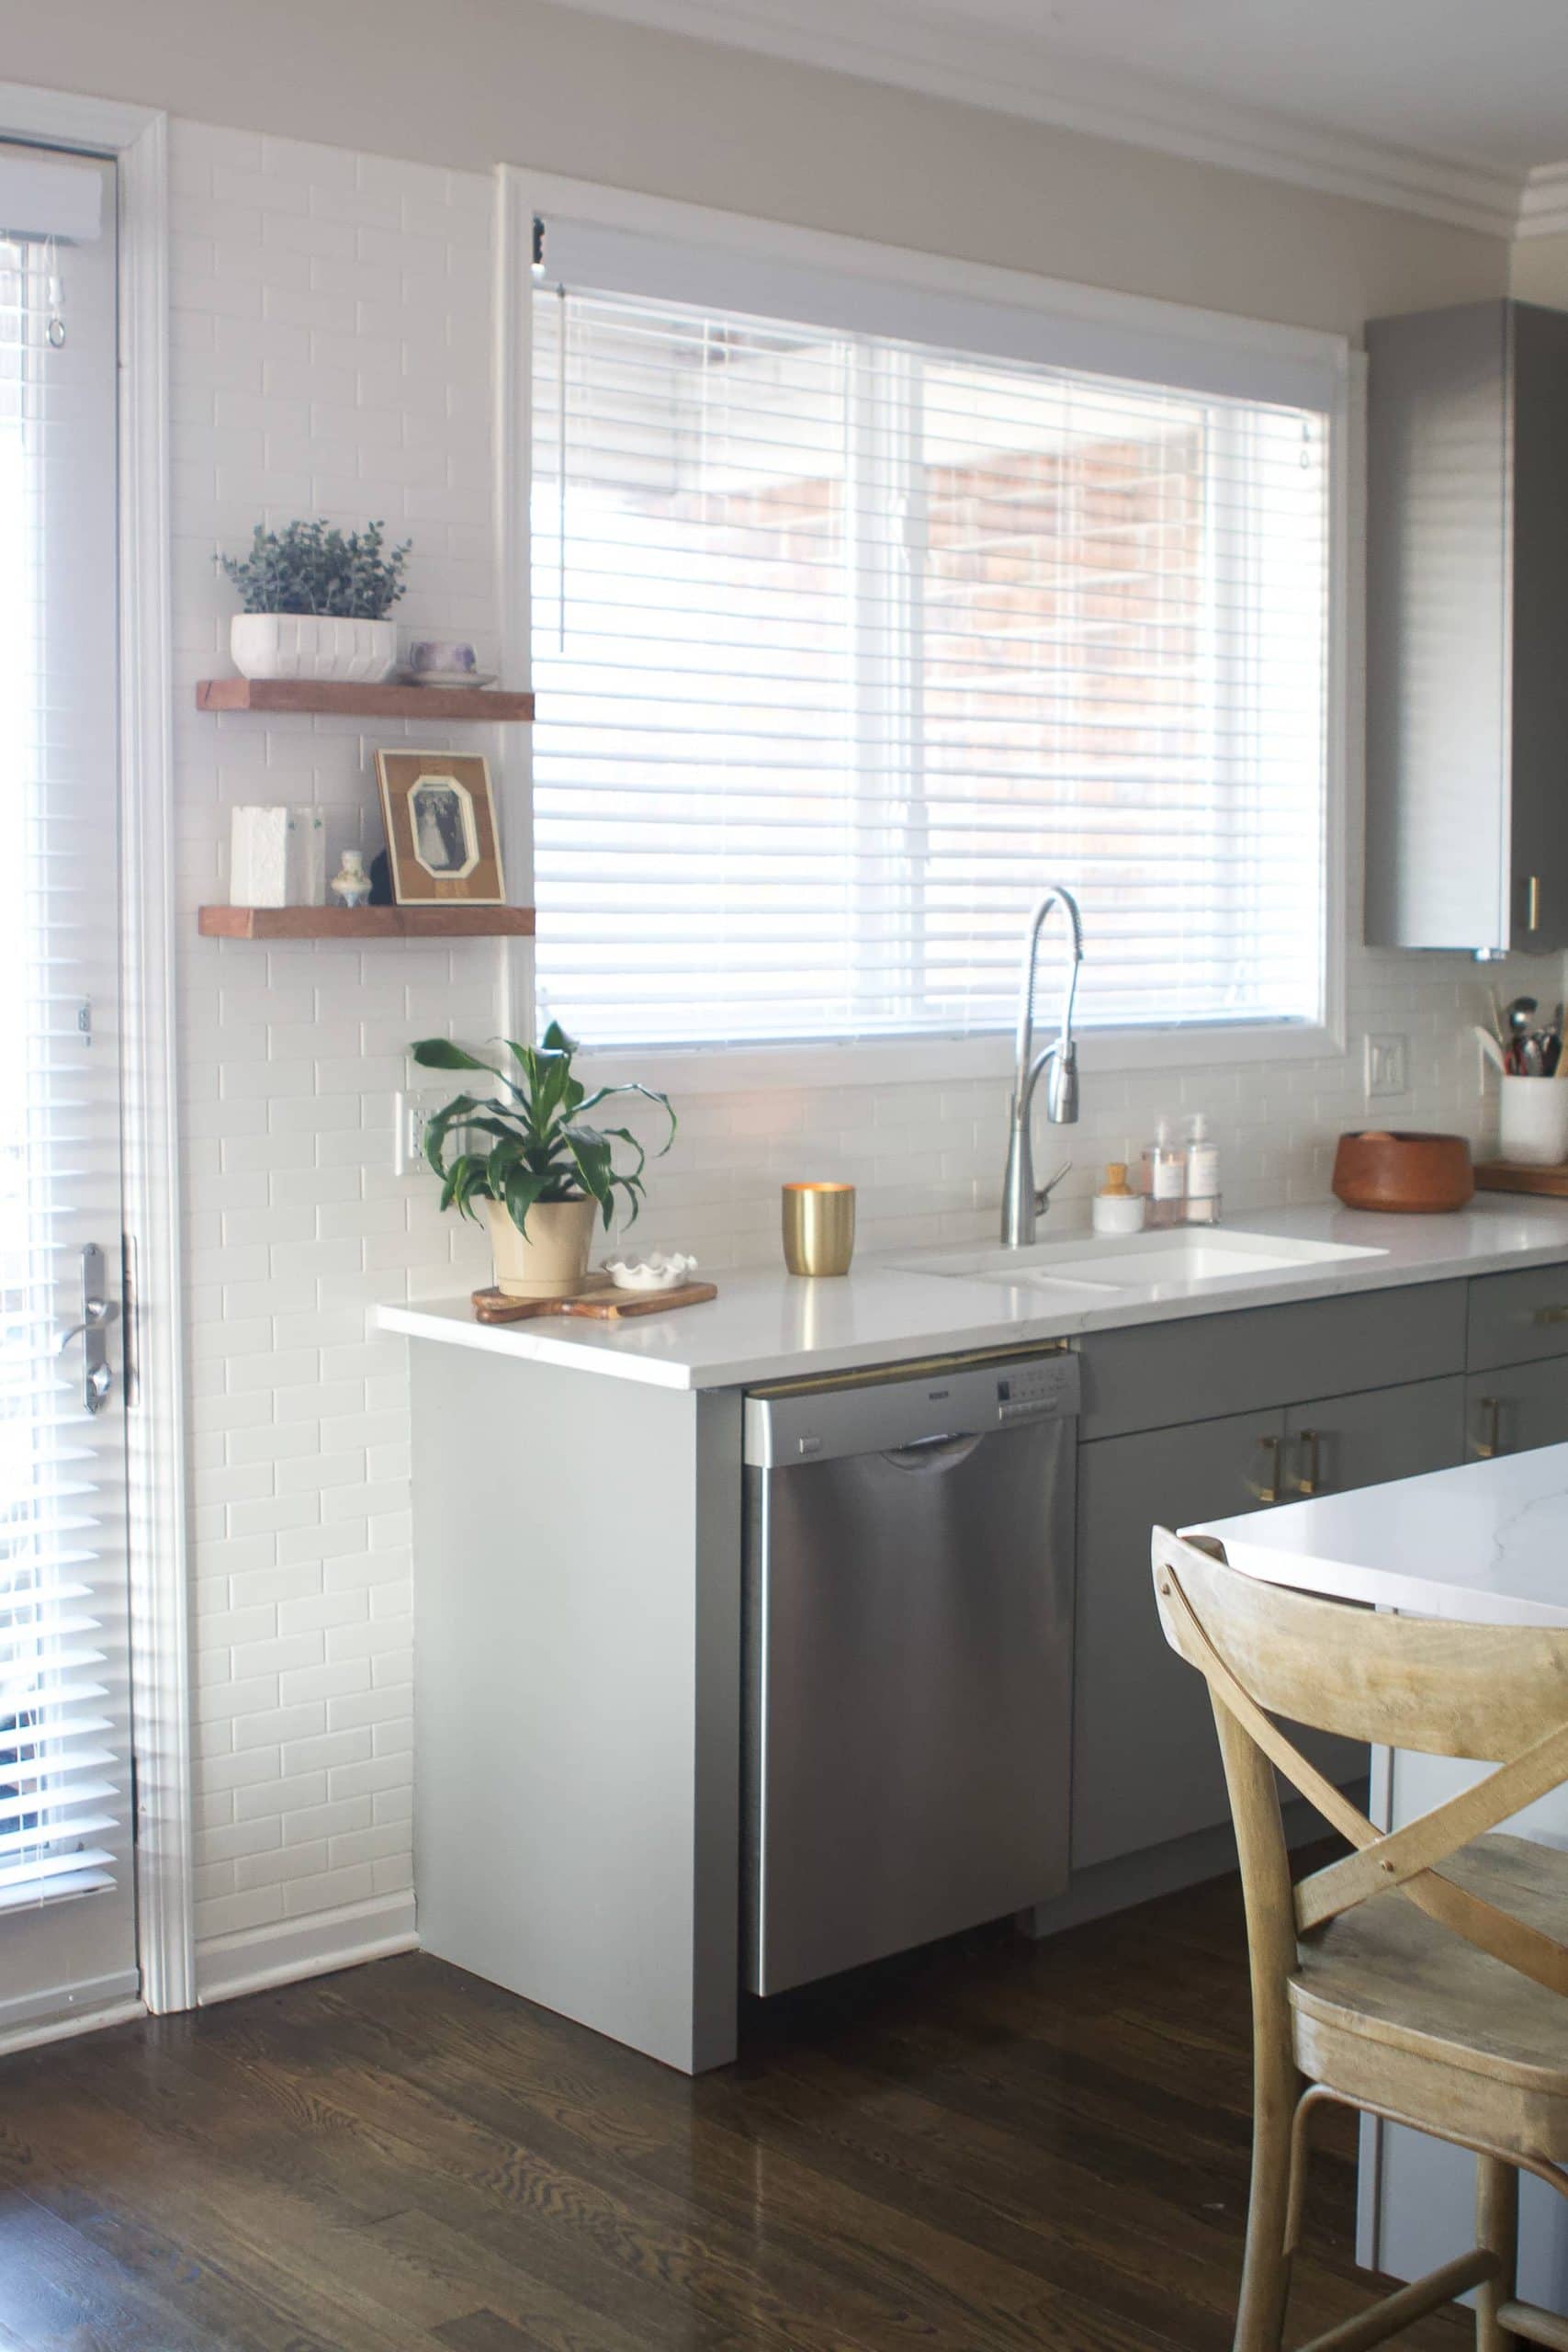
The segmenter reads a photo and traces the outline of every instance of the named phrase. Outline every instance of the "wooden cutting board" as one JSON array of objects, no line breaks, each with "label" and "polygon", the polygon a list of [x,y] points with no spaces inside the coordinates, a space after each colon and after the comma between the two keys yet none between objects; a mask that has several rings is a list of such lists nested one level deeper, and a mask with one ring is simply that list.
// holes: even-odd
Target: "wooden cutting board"
[{"label": "wooden cutting board", "polygon": [[660,1291],[641,1292],[619,1288],[606,1278],[597,1278],[573,1295],[526,1299],[509,1297],[494,1286],[476,1290],[471,1295],[476,1317],[481,1323],[506,1323],[543,1317],[569,1317],[609,1320],[626,1319],[706,1302],[718,1295],[716,1284],[693,1281]]},{"label": "wooden cutting board", "polygon": [[1477,1164],[1474,1171],[1477,1187],[1484,1190],[1568,1199],[1568,1162],[1553,1166],[1537,1166],[1499,1160]]}]

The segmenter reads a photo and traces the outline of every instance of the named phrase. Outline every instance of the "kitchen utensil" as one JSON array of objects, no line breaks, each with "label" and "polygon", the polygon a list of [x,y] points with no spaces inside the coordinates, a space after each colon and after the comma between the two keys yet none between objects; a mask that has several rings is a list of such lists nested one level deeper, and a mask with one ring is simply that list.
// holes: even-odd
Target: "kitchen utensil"
[{"label": "kitchen utensil", "polygon": [[617,1321],[705,1302],[717,1296],[716,1285],[706,1283],[687,1283],[674,1289],[646,1293],[618,1290],[607,1277],[591,1277],[586,1287],[571,1296],[526,1299],[510,1297],[492,1285],[472,1293],[476,1319],[483,1324],[502,1324],[547,1316]]},{"label": "kitchen utensil", "polygon": [[1485,1057],[1501,1074],[1506,1070],[1506,1059],[1502,1045],[1491,1029],[1477,1023],[1473,1025],[1473,1033]]},{"label": "kitchen utensil", "polygon": [[1505,1076],[1500,1082],[1498,1157],[1503,1159],[1530,1165],[1551,1166],[1568,1160],[1568,1090],[1540,1082],[1539,1077],[1523,1074]]},{"label": "kitchen utensil", "polygon": [[1475,1188],[1468,1140],[1454,1135],[1376,1130],[1347,1132],[1339,1137],[1331,1188],[1341,1202],[1351,1208],[1404,1214],[1431,1214],[1456,1211],[1470,1202]]}]

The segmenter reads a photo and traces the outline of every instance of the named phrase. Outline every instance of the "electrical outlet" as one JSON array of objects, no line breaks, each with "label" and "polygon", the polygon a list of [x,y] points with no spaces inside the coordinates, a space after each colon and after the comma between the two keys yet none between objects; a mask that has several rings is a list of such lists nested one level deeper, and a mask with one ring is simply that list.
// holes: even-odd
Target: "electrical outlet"
[{"label": "electrical outlet", "polygon": [[394,1096],[392,1172],[400,1178],[420,1165],[423,1158],[426,1124],[446,1098],[434,1091],[419,1093],[400,1091]]},{"label": "electrical outlet", "polygon": [[1364,1089],[1367,1099],[1402,1097],[1408,1091],[1408,1039],[1402,1034],[1367,1034],[1365,1040]]}]

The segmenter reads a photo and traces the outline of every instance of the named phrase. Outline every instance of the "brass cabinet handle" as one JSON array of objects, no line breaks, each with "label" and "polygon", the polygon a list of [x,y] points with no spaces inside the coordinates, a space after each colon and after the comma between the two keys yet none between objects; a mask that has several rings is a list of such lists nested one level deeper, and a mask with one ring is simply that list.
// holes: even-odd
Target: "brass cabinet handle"
[{"label": "brass cabinet handle", "polygon": [[1304,1429],[1298,1433],[1298,1441],[1304,1453],[1304,1467],[1294,1482],[1296,1491],[1304,1498],[1315,1497],[1321,1490],[1321,1435],[1315,1429]]},{"label": "brass cabinet handle", "polygon": [[1527,927],[1532,931],[1540,928],[1540,877],[1534,874],[1529,877],[1527,897],[1528,900]]},{"label": "brass cabinet handle", "polygon": [[1483,1397],[1478,1400],[1482,1415],[1483,1434],[1474,1441],[1474,1449],[1477,1458],[1484,1460],[1496,1457],[1501,1450],[1500,1421],[1500,1401],[1494,1397]]},{"label": "brass cabinet handle", "polygon": [[1248,1482],[1248,1490],[1259,1503],[1269,1506],[1276,1504],[1280,1500],[1280,1439],[1276,1435],[1263,1435],[1256,1441],[1266,1458],[1266,1468],[1262,1479],[1256,1483]]},{"label": "brass cabinet handle", "polygon": [[1535,1309],[1534,1321],[1540,1325],[1556,1325],[1568,1323],[1568,1304],[1554,1304]]}]

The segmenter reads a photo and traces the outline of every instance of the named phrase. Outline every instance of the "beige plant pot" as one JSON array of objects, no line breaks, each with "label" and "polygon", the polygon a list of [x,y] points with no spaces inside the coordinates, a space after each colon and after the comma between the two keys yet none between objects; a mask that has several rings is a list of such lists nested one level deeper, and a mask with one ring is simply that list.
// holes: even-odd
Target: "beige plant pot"
[{"label": "beige plant pot", "polygon": [[504,1206],[491,1200],[485,1203],[498,1286],[505,1296],[525,1299],[573,1295],[585,1286],[597,1204],[590,1198],[557,1203],[536,1203],[527,1214],[526,1231],[521,1233]]}]

